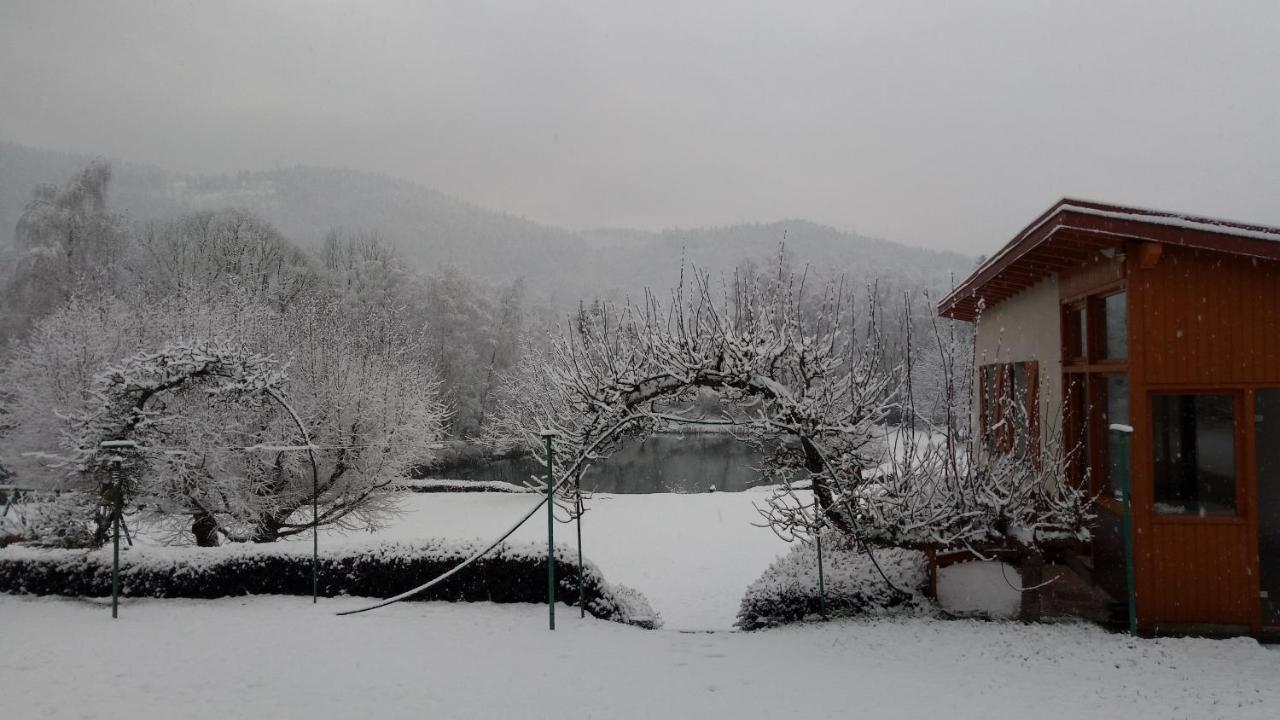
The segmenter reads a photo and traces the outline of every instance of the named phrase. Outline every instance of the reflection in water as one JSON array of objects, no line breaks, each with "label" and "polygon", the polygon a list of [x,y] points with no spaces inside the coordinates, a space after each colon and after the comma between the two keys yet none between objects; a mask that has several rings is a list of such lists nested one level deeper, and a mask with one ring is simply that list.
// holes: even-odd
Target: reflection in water
[{"label": "reflection in water", "polygon": [[[664,493],[693,493],[715,491],[740,491],[762,484],[764,480],[754,468],[760,461],[760,454],[749,446],[724,433],[657,433],[642,439],[631,439],[609,458],[589,468],[583,477],[583,491],[629,494]],[[449,474],[462,479],[494,480],[523,484],[533,477],[543,477],[543,466],[539,459],[524,457],[489,462]]]}]

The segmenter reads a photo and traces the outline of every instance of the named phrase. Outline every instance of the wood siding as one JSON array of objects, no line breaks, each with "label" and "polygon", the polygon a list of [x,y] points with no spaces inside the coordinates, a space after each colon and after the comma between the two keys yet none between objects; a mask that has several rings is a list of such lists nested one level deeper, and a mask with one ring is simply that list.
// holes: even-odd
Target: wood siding
[{"label": "wood siding", "polygon": [[1142,322],[1131,324],[1131,348],[1140,345],[1144,353],[1144,381],[1150,385],[1213,385],[1254,384],[1280,381],[1280,263],[1167,247],[1157,265],[1148,269],[1133,269],[1130,276],[1130,316]]},{"label": "wood siding", "polygon": [[[1131,400],[1134,430],[1132,463],[1137,601],[1140,624],[1149,631],[1173,624],[1241,625],[1260,630],[1257,571],[1256,476],[1252,443],[1253,387],[1280,384],[1280,263],[1167,245],[1155,263],[1143,268],[1140,253],[1129,253],[1128,293]],[[1160,515],[1153,512],[1153,472],[1151,395],[1156,392],[1189,392],[1194,390],[1228,392],[1236,398],[1238,510],[1235,517],[1211,518]]]},{"label": "wood siding", "polygon": [[1156,580],[1150,603],[1144,610],[1154,628],[1167,624],[1253,625],[1253,616],[1258,603],[1253,560],[1248,553],[1251,524],[1241,521],[1207,523],[1180,519],[1176,521],[1158,520],[1151,525],[1151,574]]}]

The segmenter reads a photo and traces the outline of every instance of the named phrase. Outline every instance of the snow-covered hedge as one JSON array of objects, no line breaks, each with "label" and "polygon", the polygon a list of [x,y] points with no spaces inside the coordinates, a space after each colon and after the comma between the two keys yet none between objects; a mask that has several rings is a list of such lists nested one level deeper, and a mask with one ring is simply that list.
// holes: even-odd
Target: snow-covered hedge
[{"label": "snow-covered hedge", "polygon": [[402,487],[413,492],[488,492],[525,493],[532,492],[529,488],[498,480],[479,480],[435,478],[405,480],[398,484]]},{"label": "snow-covered hedge", "polygon": [[[889,587],[866,553],[848,545],[833,535],[825,535],[824,540],[823,566],[826,592],[826,608],[828,616],[846,616],[864,614],[929,612],[931,604],[921,591],[926,582],[926,558],[922,552],[900,549],[873,549],[876,561],[889,581],[905,595]],[[821,609],[816,551],[813,545],[796,543],[788,553],[780,557],[748,588],[740,607],[736,624],[742,629],[751,630],[801,620],[819,614]]]},{"label": "snow-covered hedge", "polygon": [[[309,595],[312,589],[310,545],[306,543],[277,543],[268,545],[236,545],[218,548],[133,547],[122,551],[122,591],[125,596],[207,598],[255,594]],[[435,539],[411,543],[402,542],[321,550],[319,591],[322,596],[348,595],[378,598],[396,595],[448,570],[480,548],[478,543]],[[0,592],[41,595],[100,596],[110,595],[111,548],[89,551],[10,546],[0,551]],[[443,583],[414,598],[420,600],[516,602],[546,602],[547,573],[545,546],[531,544],[504,545]],[[595,565],[587,561],[584,574],[586,610],[596,617],[649,628],[659,627],[662,621],[643,596],[627,587],[609,585]],[[559,600],[576,605],[578,598],[578,574],[575,553],[558,545],[556,563]]]}]

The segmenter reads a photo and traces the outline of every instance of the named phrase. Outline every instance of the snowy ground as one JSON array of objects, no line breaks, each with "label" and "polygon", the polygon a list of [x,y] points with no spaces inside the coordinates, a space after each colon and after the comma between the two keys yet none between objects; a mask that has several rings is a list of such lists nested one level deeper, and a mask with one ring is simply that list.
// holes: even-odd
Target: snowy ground
[{"label": "snowy ground", "polygon": [[[608,581],[638,588],[662,615],[668,629],[728,629],[732,626],[745,590],[788,546],[769,530],[751,525],[760,519],[752,504],[768,496],[762,489],[736,493],[622,495],[595,495],[583,520],[584,556],[597,564]],[[379,539],[411,539],[428,537],[477,538],[492,539],[505,530],[538,499],[530,495],[487,493],[414,493],[404,498],[405,515],[392,526],[374,536]],[[522,528],[512,539],[546,542],[546,514],[539,514]],[[573,524],[556,524],[557,542],[572,545],[575,541]],[[321,543],[368,542],[369,536],[334,536],[322,537]]]},{"label": "snowy ground", "polygon": [[323,720],[330,718],[826,718],[831,717],[980,719],[1121,717],[1133,719],[1280,718],[1280,654],[1248,640],[1135,640],[1082,625],[1025,626],[1014,624],[916,619],[831,622],[752,633],[649,631],[588,619],[562,609],[556,633],[547,632],[545,606],[408,602],[368,615],[338,618],[331,611],[359,605],[357,598],[330,599],[314,607],[303,597],[265,597],[213,600],[129,600],[114,623],[105,604],[87,601],[0,596],[0,704],[6,718],[265,718]]}]

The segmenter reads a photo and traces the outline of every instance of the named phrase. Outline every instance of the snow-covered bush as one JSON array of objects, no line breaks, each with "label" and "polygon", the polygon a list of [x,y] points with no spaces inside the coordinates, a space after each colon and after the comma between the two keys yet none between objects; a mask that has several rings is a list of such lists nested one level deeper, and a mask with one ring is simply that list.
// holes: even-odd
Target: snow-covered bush
[{"label": "snow-covered bush", "polygon": [[[845,616],[892,613],[925,613],[931,610],[931,604],[921,591],[926,581],[926,560],[924,554],[918,551],[893,548],[873,548],[874,563],[866,552],[847,542],[834,533],[825,533],[824,538],[823,571],[826,594],[825,606],[828,616]],[[823,608],[820,596],[816,549],[813,544],[797,542],[788,553],[778,558],[747,590],[740,607],[736,624],[739,628],[750,630],[801,620],[819,614]]]},{"label": "snow-covered bush", "polygon": [[[279,543],[270,545],[244,544],[215,548],[134,547],[122,552],[122,592],[126,597],[209,598],[255,594],[309,595],[312,589],[310,545],[303,543]],[[382,597],[398,594],[448,570],[476,551],[476,543],[439,538],[410,543],[391,543],[324,550],[320,553],[319,593],[324,596],[344,595]],[[99,596],[110,594],[112,554],[107,549],[92,551],[42,549],[11,545],[0,552],[0,592],[42,595]],[[415,600],[518,602],[540,603],[546,601],[547,573],[545,546],[535,543],[506,545],[419,596]],[[637,591],[607,583],[597,566],[587,561],[583,575],[587,611],[596,617],[649,628],[661,626],[661,619]],[[564,545],[556,548],[558,600],[575,605],[579,597],[576,553]]]},{"label": "snow-covered bush", "polygon": [[11,541],[27,543],[41,547],[84,548],[97,546],[92,520],[95,503],[93,496],[81,493],[60,494],[52,499],[38,498],[33,501],[25,498],[13,506],[0,527],[0,535]]},{"label": "snow-covered bush", "polygon": [[[648,629],[662,628],[663,622],[659,613],[653,609],[646,597],[639,590],[623,585],[606,585],[608,592],[602,593],[597,597],[586,602],[587,611],[594,616]],[[592,566],[587,564],[589,571]],[[559,553],[556,562],[559,563]]]}]

